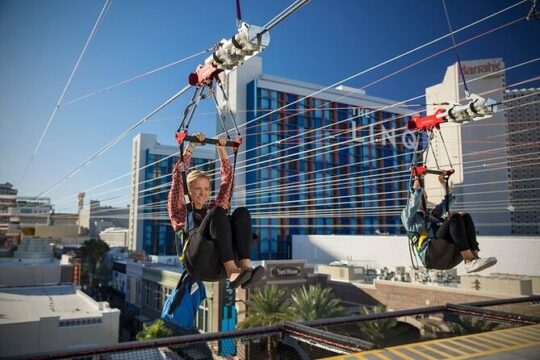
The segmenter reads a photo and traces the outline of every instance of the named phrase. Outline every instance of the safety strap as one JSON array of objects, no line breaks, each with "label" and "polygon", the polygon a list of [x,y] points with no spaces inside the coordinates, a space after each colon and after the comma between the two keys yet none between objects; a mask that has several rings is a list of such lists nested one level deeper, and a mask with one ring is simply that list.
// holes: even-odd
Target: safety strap
[{"label": "safety strap", "polygon": [[418,259],[416,256],[416,253],[414,248],[416,240],[414,240],[414,237],[418,238],[418,233],[414,232],[407,232],[408,239],[409,251],[411,262],[411,264],[414,270],[419,270]]},{"label": "safety strap", "polygon": [[[422,233],[412,231],[408,231],[407,234],[409,241],[409,249],[411,260],[412,265],[415,270],[418,270],[418,258],[420,258],[425,266],[425,262],[420,254],[425,252],[430,240],[429,237],[429,230],[425,229]],[[414,253],[416,256],[413,255],[413,251]],[[414,263],[416,259],[416,264]]]},{"label": "safety strap", "polygon": [[179,306],[181,301],[183,297],[183,293],[181,293],[182,289],[182,285],[184,281],[189,281],[188,277],[187,279],[188,274],[187,270],[184,270],[177,284],[176,289],[180,291],[173,300],[173,301],[170,306],[168,313],[170,314]]},{"label": "safety strap", "polygon": [[[237,27],[241,27],[240,26],[242,22],[241,8],[240,4],[240,0],[236,0],[237,19]],[[231,38],[234,39],[234,36]]]},{"label": "safety strap", "polygon": [[449,189],[449,176],[451,176],[447,173],[443,175],[443,178],[445,182],[445,203],[446,217],[449,218],[450,214],[450,208]]},{"label": "safety strap", "polygon": [[232,173],[231,186],[230,196],[228,200],[229,206],[227,210],[228,210],[228,214],[230,215],[231,207],[232,203],[232,199],[234,190],[235,170],[236,169],[237,159],[238,147],[234,147],[233,149],[234,154],[233,165]]}]

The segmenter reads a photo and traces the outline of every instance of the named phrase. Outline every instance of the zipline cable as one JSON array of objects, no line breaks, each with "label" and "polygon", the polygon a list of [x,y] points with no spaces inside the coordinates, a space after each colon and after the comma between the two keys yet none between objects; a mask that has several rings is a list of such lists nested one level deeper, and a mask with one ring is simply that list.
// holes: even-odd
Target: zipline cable
[{"label": "zipline cable", "polygon": [[94,159],[101,155],[111,147],[126,136],[130,132],[141,124],[147,121],[154,115],[174,100],[180,96],[188,90],[192,86],[188,85],[175,94],[161,105],[140,120],[122,133],[86,160],[81,164],[74,169],[69,173],[63,177],[50,187],[38,194],[37,197],[40,197],[47,193],[51,191],[58,186],[64,181],[79,171],[88,164]]},{"label": "zipline cable", "polygon": [[181,63],[196,57],[207,52],[212,50],[214,48],[209,48],[184,58],[162,66],[157,68],[135,76],[125,80],[112,84],[104,88],[97,90],[91,92],[69,101],[65,102],[60,105],[62,107],[68,106],[90,97],[107,91],[117,87],[131,82],[144,77],[148,76],[157,72]]},{"label": "zipline cable", "polygon": [[26,166],[24,171],[19,182],[19,187],[24,180],[28,170],[35,157],[42,142],[46,135],[63,99],[72,80],[80,64],[82,59],[94,37],[95,34],[105,15],[108,11],[112,3],[112,0],[106,0],[106,1],[99,15],[83,48],[69,77],[67,82],[64,87],[58,100],[41,135],[34,149],[30,159]]}]

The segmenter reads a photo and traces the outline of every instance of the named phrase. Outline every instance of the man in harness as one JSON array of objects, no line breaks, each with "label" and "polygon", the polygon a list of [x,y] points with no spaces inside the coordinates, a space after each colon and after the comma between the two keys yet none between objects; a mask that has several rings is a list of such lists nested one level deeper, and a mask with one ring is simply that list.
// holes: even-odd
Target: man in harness
[{"label": "man in harness", "polygon": [[[463,261],[465,262],[465,268],[468,273],[481,271],[498,263],[495,257],[480,258],[478,254],[480,250],[478,245],[474,223],[469,213],[447,213],[447,217],[443,220],[444,208],[448,209],[455,201],[455,195],[448,191],[443,201],[432,210],[427,209],[427,195],[421,185],[423,181],[422,175],[418,174],[413,179],[413,184],[406,207],[402,210],[401,219],[410,240],[413,248],[426,268],[430,269],[445,270],[453,268]],[[447,180],[440,174],[439,179],[442,185],[447,185]]]}]

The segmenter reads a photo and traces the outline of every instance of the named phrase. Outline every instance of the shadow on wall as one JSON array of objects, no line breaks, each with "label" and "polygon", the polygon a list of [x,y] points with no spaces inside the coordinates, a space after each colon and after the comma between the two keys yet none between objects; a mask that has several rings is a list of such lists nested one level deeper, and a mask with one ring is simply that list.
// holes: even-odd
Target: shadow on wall
[{"label": "shadow on wall", "polygon": [[338,298],[340,298],[344,305],[352,310],[358,310],[358,306],[370,306],[383,305],[376,298],[370,295],[362,289],[359,288],[351,283],[345,282],[332,281],[328,281],[328,286],[332,288],[333,294]]}]

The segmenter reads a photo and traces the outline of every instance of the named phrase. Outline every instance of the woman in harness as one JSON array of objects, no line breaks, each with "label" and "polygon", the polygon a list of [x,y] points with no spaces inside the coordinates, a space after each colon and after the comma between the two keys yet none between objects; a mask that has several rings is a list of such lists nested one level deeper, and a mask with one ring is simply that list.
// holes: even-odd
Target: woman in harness
[{"label": "woman in harness", "polygon": [[[474,223],[469,213],[452,213],[445,221],[442,218],[447,200],[450,207],[455,201],[455,195],[449,192],[440,204],[430,211],[427,208],[427,196],[425,191],[421,186],[421,177],[415,176],[406,207],[402,210],[401,219],[415,250],[426,268],[441,270],[452,269],[464,260],[467,273],[478,272],[496,264],[497,259],[493,257],[481,258],[478,255],[479,250]],[[439,176],[439,181],[444,184],[443,176]]]},{"label": "woman in harness", "polygon": [[[187,176],[187,185],[193,208],[192,220],[187,211],[184,196],[184,186],[182,180],[182,172],[180,159],[176,164],[173,171],[172,184],[168,198],[168,212],[170,220],[175,232],[183,232],[187,220],[191,237],[194,230],[203,238],[213,240],[219,253],[219,258],[226,272],[232,288],[240,286],[244,288],[251,286],[263,276],[265,270],[261,265],[253,270],[250,259],[252,239],[251,218],[248,210],[244,207],[239,207],[229,217],[226,211],[229,207],[233,181],[232,176],[232,167],[228,159],[225,147],[226,141],[225,137],[218,137],[216,147],[221,163],[221,182],[219,191],[214,201],[208,202],[210,194],[210,179],[206,173],[196,170],[189,172]],[[197,143],[189,143],[184,152],[184,167],[188,168],[193,150]],[[205,138],[204,134],[199,133],[195,135],[202,145]]]}]

